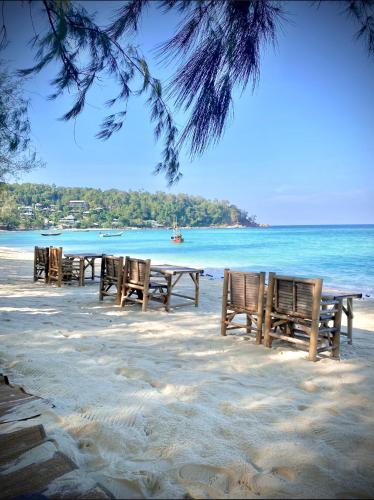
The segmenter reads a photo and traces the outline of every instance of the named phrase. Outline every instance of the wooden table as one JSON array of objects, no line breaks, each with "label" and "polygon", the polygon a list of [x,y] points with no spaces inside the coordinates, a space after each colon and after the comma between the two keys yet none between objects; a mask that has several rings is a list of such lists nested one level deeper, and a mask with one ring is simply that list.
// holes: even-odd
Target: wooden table
[{"label": "wooden table", "polygon": [[[199,277],[203,270],[204,269],[198,269],[180,266],[165,264],[160,265],[151,265],[151,281],[158,277],[162,277],[166,282],[168,286],[167,297],[167,302],[165,306],[166,310],[169,311],[171,306],[170,302],[172,296],[183,298],[188,300],[188,302],[179,303],[174,305],[173,307],[180,307],[194,303],[195,307],[198,307],[199,299]],[[193,297],[178,293],[173,291],[177,284],[184,275],[189,275],[194,285],[195,292]]]},{"label": "wooden table", "polygon": [[[327,299],[340,300],[342,304],[342,310],[347,317],[347,332],[340,332],[341,335],[346,336],[348,340],[348,344],[352,344],[353,320],[354,315],[353,314],[353,298],[362,298],[362,293],[341,293],[343,294],[331,295],[333,294],[327,295],[323,294],[323,299]],[[346,304],[343,303],[346,301]]]},{"label": "wooden table", "polygon": [[85,272],[87,268],[91,268],[91,279],[94,280],[95,276],[95,259],[102,258],[103,254],[83,253],[68,253],[63,256],[70,259],[79,261],[79,285],[84,287],[85,276]]}]

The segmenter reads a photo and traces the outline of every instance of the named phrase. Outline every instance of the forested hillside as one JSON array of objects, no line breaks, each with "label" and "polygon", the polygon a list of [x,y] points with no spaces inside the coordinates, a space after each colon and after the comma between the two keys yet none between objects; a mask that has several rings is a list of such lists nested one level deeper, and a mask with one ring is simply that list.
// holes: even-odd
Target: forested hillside
[{"label": "forested hillside", "polygon": [[49,226],[76,227],[80,228],[93,227],[111,227],[132,226],[145,227],[172,226],[176,220],[179,226],[206,226],[239,224],[249,226],[256,226],[255,216],[248,216],[247,212],[226,201],[208,200],[201,197],[182,194],[174,195],[161,192],[151,193],[140,191],[123,191],[112,189],[104,191],[100,189],[58,187],[51,185],[24,183],[26,184],[7,184],[1,188],[0,224],[18,228],[37,228]]}]

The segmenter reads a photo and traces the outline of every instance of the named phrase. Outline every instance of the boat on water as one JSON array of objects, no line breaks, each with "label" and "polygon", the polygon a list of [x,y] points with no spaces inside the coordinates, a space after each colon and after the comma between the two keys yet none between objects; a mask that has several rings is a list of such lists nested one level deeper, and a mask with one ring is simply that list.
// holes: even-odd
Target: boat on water
[{"label": "boat on water", "polygon": [[41,233],[42,236],[57,236],[61,235],[61,232],[48,232],[44,233]]},{"label": "boat on water", "polygon": [[184,238],[181,232],[177,227],[175,224],[174,228],[174,232],[172,236],[171,237],[171,241],[174,243],[179,244],[184,242]]},{"label": "boat on water", "polygon": [[119,233],[105,233],[99,235],[102,237],[117,237],[122,236],[123,233],[121,232]]}]

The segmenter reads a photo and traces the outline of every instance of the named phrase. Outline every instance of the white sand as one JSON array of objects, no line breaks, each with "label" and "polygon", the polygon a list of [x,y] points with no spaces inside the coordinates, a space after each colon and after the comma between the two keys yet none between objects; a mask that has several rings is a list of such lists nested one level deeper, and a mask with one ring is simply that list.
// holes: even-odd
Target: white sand
[{"label": "white sand", "polygon": [[[316,363],[307,362],[305,352],[295,350],[289,345],[267,349],[241,337],[221,337],[219,331],[222,282],[201,279],[201,307],[142,313],[135,307],[121,311],[110,299],[99,303],[97,283],[81,288],[74,285],[58,288],[32,283],[32,255],[3,248],[0,252],[0,370],[31,393],[43,397],[46,401],[29,403],[42,406],[43,416],[32,422],[44,424],[49,435],[56,440],[60,449],[79,465],[80,469],[58,481],[59,488],[81,474],[102,484],[117,497],[311,498],[368,498],[374,496],[374,309],[372,300],[355,301],[354,342],[350,347],[343,338],[341,362],[325,358]],[[45,446],[40,456],[49,454]]]}]

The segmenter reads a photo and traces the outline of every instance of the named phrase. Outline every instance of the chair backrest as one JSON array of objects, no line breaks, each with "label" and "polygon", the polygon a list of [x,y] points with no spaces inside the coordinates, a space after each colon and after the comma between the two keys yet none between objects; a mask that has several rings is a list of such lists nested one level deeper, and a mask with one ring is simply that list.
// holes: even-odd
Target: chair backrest
[{"label": "chair backrest", "polygon": [[271,273],[270,279],[273,279],[273,301],[274,310],[278,313],[312,320],[317,313],[319,314],[321,299],[323,280],[318,278],[312,279],[275,275]]},{"label": "chair backrest", "polygon": [[60,270],[62,266],[62,251],[63,251],[62,247],[55,247],[51,246],[49,250],[49,269],[52,270]]},{"label": "chair backrest", "polygon": [[101,263],[101,277],[109,280],[115,282],[121,279],[122,274],[123,262],[123,257],[118,257],[103,255]]},{"label": "chair backrest", "polygon": [[144,260],[135,258],[131,258],[128,256],[126,256],[124,268],[124,282],[142,287],[148,287],[150,272],[150,267],[151,263],[150,259]]},{"label": "chair backrest", "polygon": [[228,270],[227,277],[229,281],[228,286],[229,297],[228,298],[228,305],[235,310],[251,313],[257,313],[260,303],[262,308],[265,279],[265,273],[263,272],[258,273],[234,271]]},{"label": "chair backrest", "polygon": [[44,266],[48,266],[49,254],[49,247],[41,247],[35,246],[34,251],[34,264],[37,265]]}]

